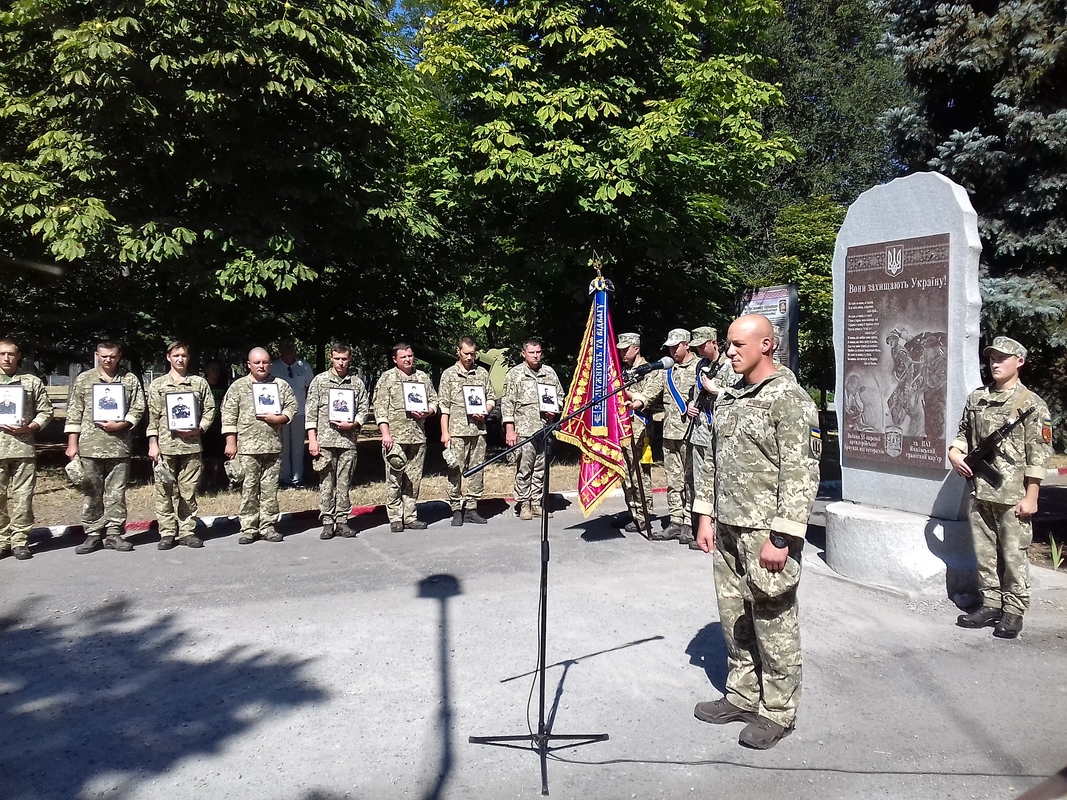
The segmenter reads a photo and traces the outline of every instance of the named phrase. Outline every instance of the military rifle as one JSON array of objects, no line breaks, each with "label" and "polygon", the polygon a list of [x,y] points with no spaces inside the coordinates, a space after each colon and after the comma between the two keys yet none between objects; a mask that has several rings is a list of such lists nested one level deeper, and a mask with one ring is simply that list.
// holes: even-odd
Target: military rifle
[{"label": "military rifle", "polygon": [[716,377],[722,365],[719,361],[709,362],[703,369],[697,371],[696,384],[690,391],[689,402],[693,402],[693,394],[696,393],[696,404],[700,413],[695,417],[691,418],[682,441],[687,445],[689,444],[700,414],[710,410],[713,402],[713,395],[704,388],[701,379],[702,374],[711,380]]},{"label": "military rifle", "polygon": [[964,457],[964,461],[975,476],[981,476],[994,488],[1000,488],[1003,482],[1003,475],[992,463],[998,447],[1027,416],[1035,410],[1032,406],[1020,412],[1013,419],[1009,419],[987,436],[980,440],[974,448]]}]

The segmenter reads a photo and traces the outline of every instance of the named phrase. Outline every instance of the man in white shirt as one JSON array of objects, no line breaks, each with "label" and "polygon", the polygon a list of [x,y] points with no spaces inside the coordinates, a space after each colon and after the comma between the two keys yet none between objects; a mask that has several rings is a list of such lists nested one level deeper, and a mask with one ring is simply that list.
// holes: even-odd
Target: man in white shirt
[{"label": "man in white shirt", "polygon": [[288,383],[297,401],[298,407],[297,415],[281,430],[282,448],[282,462],[280,478],[280,486],[301,487],[304,472],[305,410],[307,392],[314,375],[312,367],[306,362],[297,358],[295,342],[292,338],[282,340],[279,346],[279,358],[271,363],[270,374]]}]

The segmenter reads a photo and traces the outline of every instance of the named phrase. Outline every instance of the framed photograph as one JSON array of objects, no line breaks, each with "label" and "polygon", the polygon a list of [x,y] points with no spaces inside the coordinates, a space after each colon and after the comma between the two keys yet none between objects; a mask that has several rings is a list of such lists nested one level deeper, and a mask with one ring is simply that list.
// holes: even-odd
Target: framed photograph
[{"label": "framed photograph", "polygon": [[410,412],[427,412],[429,409],[426,386],[420,382],[402,382],[402,389],[404,397],[404,403],[405,411]]},{"label": "framed photograph", "polygon": [[487,400],[484,386],[471,386],[462,386],[466,414],[471,415],[485,415],[487,412]]},{"label": "framed photograph", "polygon": [[169,392],[164,395],[169,430],[175,431],[194,430],[199,424],[199,411],[196,395],[190,392]]},{"label": "framed photograph", "polygon": [[255,411],[256,416],[283,413],[278,385],[275,381],[259,383],[253,382],[252,387]]},{"label": "framed photograph", "polygon": [[538,395],[539,411],[544,412],[559,413],[560,409],[559,400],[555,386],[550,384],[537,383]]},{"label": "framed photograph", "polygon": [[22,426],[24,420],[25,396],[21,382],[16,382],[0,387],[0,425]]},{"label": "framed photograph", "polygon": [[124,387],[122,383],[106,384],[97,384],[92,385],[92,419],[93,423],[113,421],[120,422],[125,419],[126,407]]},{"label": "framed photograph", "polygon": [[328,393],[329,409],[328,421],[347,423],[354,422],[355,412],[355,392],[351,389],[335,389],[331,388]]}]

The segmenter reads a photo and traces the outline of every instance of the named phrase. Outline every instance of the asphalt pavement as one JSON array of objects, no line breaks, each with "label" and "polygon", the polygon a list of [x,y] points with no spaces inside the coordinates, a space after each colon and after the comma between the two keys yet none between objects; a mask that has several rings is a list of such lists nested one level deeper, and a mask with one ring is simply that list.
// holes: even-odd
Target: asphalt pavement
[{"label": "asphalt pavement", "polygon": [[[0,562],[0,799],[9,800],[254,798],[264,800],[533,798],[542,792],[536,753],[470,743],[468,736],[520,735],[537,726],[536,664],[540,553],[538,523],[518,521],[502,501],[494,502],[489,525],[451,528],[444,504],[423,505],[428,530],[391,534],[379,512],[358,518],[358,538],[320,541],[318,527],[290,523],[285,542],[239,546],[233,523],[211,527],[205,549],[156,551],[154,533],[141,534],[134,552],[75,556],[71,536],[48,545],[30,562]],[[739,724],[712,727],[693,718],[693,704],[720,696],[727,670],[709,556],[672,543],[657,543],[614,529],[609,516],[624,506],[613,498],[588,521],[572,505],[551,519],[547,639],[547,716],[554,734],[607,733],[608,741],[557,750],[546,764],[551,797],[588,800],[630,798],[1011,798],[1067,764],[1067,579],[1036,568],[1033,606],[1020,639],[1009,642],[953,626],[958,611],[948,599],[899,595],[839,578],[824,564],[814,535],[806,553],[800,592],[805,684],[797,730],[770,752],[738,747]]]}]

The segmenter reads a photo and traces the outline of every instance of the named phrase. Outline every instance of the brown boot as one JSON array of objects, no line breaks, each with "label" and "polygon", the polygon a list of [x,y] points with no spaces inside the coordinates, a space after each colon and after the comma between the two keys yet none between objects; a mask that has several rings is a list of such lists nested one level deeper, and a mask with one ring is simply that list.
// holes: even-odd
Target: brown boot
[{"label": "brown boot", "polygon": [[530,503],[527,502],[519,504],[520,508],[519,518],[522,520],[528,521],[532,520],[534,515]]}]

